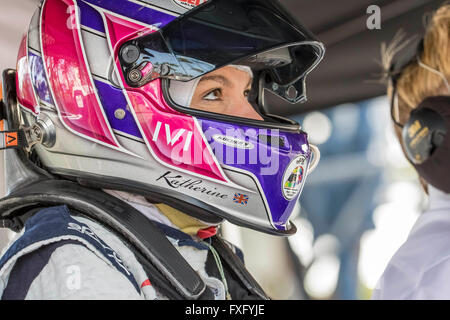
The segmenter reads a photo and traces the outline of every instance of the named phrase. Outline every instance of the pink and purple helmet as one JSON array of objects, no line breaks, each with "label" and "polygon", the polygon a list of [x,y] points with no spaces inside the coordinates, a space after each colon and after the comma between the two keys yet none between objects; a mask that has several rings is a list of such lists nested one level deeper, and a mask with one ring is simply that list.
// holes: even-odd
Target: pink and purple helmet
[{"label": "pink and purple helmet", "polygon": [[[18,98],[25,122],[39,124],[44,138],[33,147],[42,167],[57,176],[97,188],[121,190],[143,195],[153,203],[165,203],[205,222],[218,223],[225,219],[232,223],[275,235],[289,235],[295,233],[296,227],[289,219],[298,200],[308,174],[318,162],[318,149],[308,143],[307,135],[296,122],[276,115],[278,102],[300,103],[306,100],[305,77],[323,58],[324,46],[276,1],[258,0],[43,0],[33,18],[19,50],[16,81]],[[171,91],[175,84],[194,80],[229,64],[252,68],[253,84],[249,101],[265,120],[255,120],[202,111],[176,102]]]}]

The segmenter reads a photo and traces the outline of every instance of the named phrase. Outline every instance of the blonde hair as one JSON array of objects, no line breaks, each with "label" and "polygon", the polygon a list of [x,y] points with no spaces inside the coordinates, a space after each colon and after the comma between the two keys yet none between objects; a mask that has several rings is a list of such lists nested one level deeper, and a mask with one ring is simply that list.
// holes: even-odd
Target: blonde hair
[{"label": "blonde hair", "polygon": [[[423,101],[426,97],[437,95],[448,95],[447,85],[439,74],[419,65],[417,60],[408,65],[397,80],[397,97],[398,113],[402,115],[407,115]],[[450,59],[449,55],[450,47],[450,2],[446,1],[432,16],[426,28],[423,40],[423,51],[420,57],[421,63],[443,74],[448,81],[450,74]],[[405,34],[400,31],[394,38],[388,47],[384,42],[381,47],[381,63],[384,69],[384,80],[389,80],[389,70],[392,60],[396,54],[406,46],[412,39],[404,40]],[[428,184],[423,178],[419,176],[419,180],[425,192],[428,193]],[[395,132],[400,142],[402,141],[400,128],[395,125]],[[392,97],[392,83],[388,83],[387,90],[388,97]],[[405,152],[403,143],[400,144]]]},{"label": "blonde hair", "polygon": [[[408,113],[422,102],[426,97],[436,95],[447,94],[448,90],[446,85],[441,76],[426,69],[418,64],[418,61],[414,61],[405,68],[397,81],[398,103],[399,113]],[[448,80],[450,77],[450,14],[450,2],[446,1],[432,16],[426,28],[424,39],[424,49],[420,57],[422,63],[442,73]],[[399,33],[388,47],[382,43],[382,62],[386,71],[396,53],[402,49],[411,39],[401,43],[404,34]],[[388,87],[388,95],[392,95],[392,89],[390,85]]]}]

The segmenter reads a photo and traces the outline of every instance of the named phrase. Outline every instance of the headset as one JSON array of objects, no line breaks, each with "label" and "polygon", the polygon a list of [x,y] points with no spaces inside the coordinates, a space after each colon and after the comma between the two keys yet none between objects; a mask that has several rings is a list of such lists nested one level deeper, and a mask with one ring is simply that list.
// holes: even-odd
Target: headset
[{"label": "headset", "polygon": [[[424,179],[436,188],[450,194],[450,84],[443,73],[430,67],[422,62],[420,57],[424,49],[423,38],[418,41],[412,43],[416,44],[405,49],[405,53],[398,59],[392,63],[389,72],[392,88],[393,88],[391,100],[391,117],[395,125],[401,128],[402,134],[401,141],[404,148],[406,157]],[[441,77],[447,88],[449,95],[430,96],[426,98],[403,119],[400,119],[400,115],[398,111],[398,103],[397,82],[402,73],[410,64],[416,62],[419,66]]]}]

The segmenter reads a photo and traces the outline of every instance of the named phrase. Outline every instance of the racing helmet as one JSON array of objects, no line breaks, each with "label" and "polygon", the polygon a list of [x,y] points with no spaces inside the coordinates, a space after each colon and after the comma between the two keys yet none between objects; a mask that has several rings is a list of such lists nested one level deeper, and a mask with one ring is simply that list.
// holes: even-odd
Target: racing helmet
[{"label": "racing helmet", "polygon": [[[120,190],[142,195],[154,203],[164,203],[207,223],[219,223],[225,220],[241,226],[276,235],[289,235],[296,232],[296,227],[289,219],[298,200],[307,176],[317,164],[320,155],[317,147],[309,144],[307,135],[296,122],[276,115],[277,103],[300,104],[306,100],[305,81],[307,74],[323,59],[324,47],[313,35],[293,18],[277,0],[42,0],[33,17],[19,49],[16,78],[17,98],[25,125],[39,126],[41,134],[31,153],[43,168],[55,176],[98,188]],[[178,88],[225,66],[235,66],[251,73],[253,84],[248,100],[264,120],[249,119],[199,110],[175,98]],[[270,95],[275,103],[268,103]]]}]

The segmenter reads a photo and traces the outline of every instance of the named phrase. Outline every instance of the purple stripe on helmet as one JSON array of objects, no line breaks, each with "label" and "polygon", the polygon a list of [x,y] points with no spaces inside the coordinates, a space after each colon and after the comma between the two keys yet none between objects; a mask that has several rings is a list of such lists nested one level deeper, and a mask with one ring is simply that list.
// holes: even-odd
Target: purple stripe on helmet
[{"label": "purple stripe on helmet", "polygon": [[[270,195],[267,200],[275,227],[284,230],[284,226],[288,220],[301,192],[290,201],[286,200],[283,194],[283,178],[286,170],[291,162],[300,155],[304,155],[309,160],[310,154],[306,133],[293,133],[283,132],[279,130],[261,129],[240,125],[236,125],[209,120],[199,119],[206,137],[219,163],[252,173],[258,179],[262,189],[264,190],[265,195]],[[272,141],[277,142],[279,146],[271,145],[260,140],[259,135],[272,137]],[[240,143],[244,141],[250,144],[241,144],[241,147],[235,147],[227,145],[235,141]],[[217,138],[227,140],[227,137],[232,138],[227,141],[217,142]],[[238,138],[238,140],[233,140],[233,138]]]},{"label": "purple stripe on helmet", "polygon": [[[123,132],[136,137],[137,138],[142,138],[142,136],[132,114],[129,110],[126,99],[121,90],[101,81],[94,80],[95,85],[97,89],[99,97],[106,115],[112,128]],[[123,109],[125,112],[125,117],[122,119],[117,119],[115,113],[117,109]]]},{"label": "purple stripe on helmet", "polygon": [[49,87],[47,79],[45,73],[44,68],[43,61],[41,57],[29,51],[28,58],[30,68],[31,76],[31,80],[34,87],[36,93],[39,99],[48,103],[54,106],[54,103]]},{"label": "purple stripe on helmet", "polygon": [[97,0],[80,0],[83,2],[92,4],[125,17],[139,21],[143,23],[151,25],[155,25],[156,27],[161,28],[176,18],[176,17],[160,11],[156,9],[149,8],[143,5],[136,4],[136,3],[125,0],[115,0],[111,1]]},{"label": "purple stripe on helmet", "polygon": [[104,23],[102,17],[99,12],[98,12],[93,8],[87,4],[83,1],[78,1],[77,3],[80,10],[80,12],[81,18],[80,16],[81,21],[80,21],[82,25],[98,31],[104,33],[105,33]]}]

